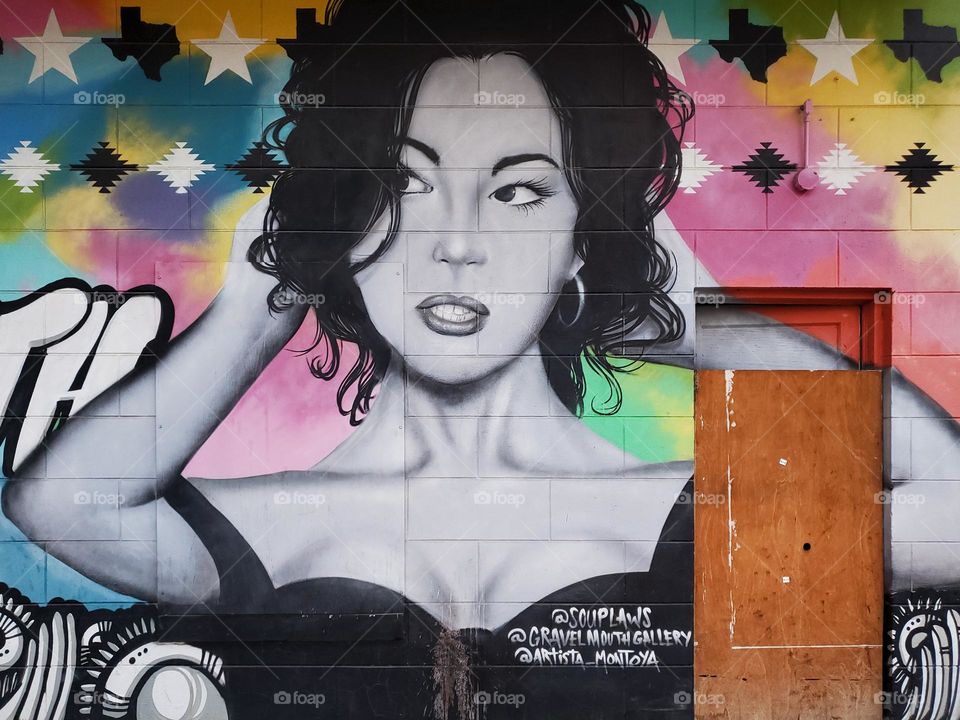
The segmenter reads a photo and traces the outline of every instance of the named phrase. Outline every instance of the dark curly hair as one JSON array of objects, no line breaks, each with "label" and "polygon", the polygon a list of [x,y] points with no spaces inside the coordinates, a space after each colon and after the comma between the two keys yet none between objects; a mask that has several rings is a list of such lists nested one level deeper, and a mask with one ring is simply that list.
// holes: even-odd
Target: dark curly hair
[{"label": "dark curly hair", "polygon": [[[588,5],[579,0],[333,0],[328,6],[323,26],[298,14],[298,42],[281,41],[294,63],[280,99],[285,115],[265,128],[264,143],[285,153],[289,165],[275,181],[262,235],[253,243],[248,257],[257,268],[276,277],[278,284],[268,301],[274,311],[282,310],[284,293],[325,299],[312,306],[318,323],[311,370],[319,378],[332,379],[340,368],[343,342],[356,344],[360,353],[338,389],[338,409],[357,425],[389,365],[391,351],[368,317],[354,274],[376,261],[395,238],[400,222],[399,157],[422,79],[435,60],[454,57],[475,60],[504,52],[525,59],[544,85],[562,129],[564,171],[580,208],[574,231],[575,250],[584,263],[579,275],[585,289],[583,307],[575,283],[567,284],[538,338],[550,383],[564,405],[578,416],[584,411],[584,362],[608,381],[609,395],[598,412],[617,412],[623,397],[615,374],[633,366],[618,358],[638,359],[647,346],[679,339],[684,333],[684,317],[667,293],[675,279],[673,259],[654,239],[653,220],[675,193],[680,178],[682,134],[694,111],[689,98],[671,83],[661,62],[647,47],[650,14],[628,0],[602,0]],[[388,236],[373,255],[354,263],[349,253],[385,211],[390,220]],[[628,339],[642,324],[654,330],[644,339]]]}]

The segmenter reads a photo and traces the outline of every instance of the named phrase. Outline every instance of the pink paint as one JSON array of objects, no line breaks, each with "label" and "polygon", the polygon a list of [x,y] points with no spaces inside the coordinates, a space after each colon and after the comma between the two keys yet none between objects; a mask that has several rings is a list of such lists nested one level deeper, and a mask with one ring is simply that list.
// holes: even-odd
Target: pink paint
[{"label": "pink paint", "polygon": [[268,366],[226,418],[193,457],[185,470],[190,476],[216,478],[246,477],[292,470],[306,470],[318,463],[354,430],[336,408],[336,391],[345,372],[356,358],[355,346],[344,346],[342,372],[332,381],[322,381],[312,375],[308,367],[308,357],[294,351],[308,347],[314,336],[314,319],[309,315],[298,332],[285,349]]},{"label": "pink paint", "polygon": [[209,239],[199,230],[179,231],[141,231],[121,232],[118,250],[117,280],[119,290],[143,284],[158,284],[173,298],[175,309],[174,335],[179,334],[197,319],[220,289],[215,281],[205,282],[200,279],[201,274],[216,277],[221,263],[211,263],[214,250]]},{"label": "pink paint", "polygon": [[[744,176],[724,170],[705,179],[699,189],[690,194],[679,191],[670,202],[667,213],[678,230],[763,230],[766,225],[766,196]],[[735,197],[736,201],[731,203],[731,197]]]},{"label": "pink paint", "polygon": [[891,288],[899,292],[954,291],[960,284],[960,270],[950,251],[959,238],[955,232],[930,231],[909,232],[840,232],[840,281],[842,285],[852,287],[872,287]]},{"label": "pink paint", "polygon": [[[192,459],[186,471],[198,477],[240,477],[311,468],[352,432],[348,421],[339,413],[336,403],[336,393],[341,377],[357,355],[354,346],[345,346],[342,373],[331,381],[320,381],[309,372],[308,357],[300,353],[313,342],[315,321],[309,315],[296,335],[269,365]],[[176,308],[174,331],[175,337],[198,319],[217,293],[220,263],[212,260],[218,252],[209,236],[200,231],[124,232],[120,239],[117,286],[123,289],[142,284],[157,284],[170,295]]]},{"label": "pink paint", "polygon": [[911,357],[894,357],[894,365],[903,372],[906,378],[915,384],[944,408],[953,418],[960,418],[960,356],[945,356],[933,357],[913,356]]},{"label": "pink paint", "polygon": [[[116,27],[116,6],[112,1],[100,0],[62,2],[58,1],[54,6],[59,24],[64,35],[84,34],[106,35],[105,31]],[[0,28],[4,29],[3,36],[5,42],[14,37],[42,35],[52,6],[49,2],[34,3],[22,2],[0,3]]]},{"label": "pink paint", "polygon": [[[768,221],[770,229],[783,230],[802,230],[851,229],[870,230],[889,229],[893,222],[891,209],[909,203],[908,192],[903,184],[891,174],[874,171],[860,177],[857,182],[841,196],[822,182],[813,192],[800,193],[793,186],[792,182],[787,182],[768,197]],[[909,222],[909,216],[905,213],[903,220]]]},{"label": "pink paint", "polygon": [[960,354],[960,324],[956,323],[960,315],[960,294],[954,293],[928,293],[903,294],[903,298],[912,301],[909,305],[912,319],[911,332],[911,345],[912,355],[933,355]]},{"label": "pink paint", "polygon": [[[70,230],[68,231],[47,231],[44,240],[48,248],[64,262],[93,284],[104,284],[117,287],[117,251],[118,243],[117,232],[112,230]],[[37,289],[31,286],[30,290]]]},{"label": "pink paint", "polygon": [[911,307],[906,304],[894,304],[892,308],[892,355],[908,355],[912,353],[911,344],[911,327],[912,323],[911,314]]},{"label": "pink paint", "polygon": [[837,285],[837,232],[781,232],[773,231],[729,232],[703,231],[696,234],[696,250],[698,258],[721,285],[732,287],[794,287],[809,286],[832,287]]},{"label": "pink paint", "polygon": [[[803,159],[803,117],[799,107],[700,107],[697,111],[697,143],[712,160],[729,167],[744,163],[760,146],[761,142],[768,142],[788,161],[801,166]],[[824,156],[837,143],[837,109],[816,109],[811,119],[810,156],[812,162]]]}]

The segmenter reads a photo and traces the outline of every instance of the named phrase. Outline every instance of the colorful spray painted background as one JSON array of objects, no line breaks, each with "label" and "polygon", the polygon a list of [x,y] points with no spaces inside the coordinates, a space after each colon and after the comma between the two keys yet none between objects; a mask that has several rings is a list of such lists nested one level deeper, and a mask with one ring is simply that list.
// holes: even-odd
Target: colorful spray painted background
[{"label": "colorful spray painted background", "polygon": [[[703,267],[679,286],[881,288],[894,290],[892,363],[954,418],[960,416],[960,335],[955,320],[960,303],[960,173],[956,130],[960,125],[960,10],[952,0],[843,1],[730,3],[708,0],[645,3],[655,23],[649,46],[698,108],[684,136],[683,177],[665,214]],[[0,298],[11,301],[66,276],[121,290],[156,283],[171,296],[176,336],[198,318],[218,291],[237,221],[269,191],[286,158],[259,144],[265,126],[281,115],[277,98],[291,72],[290,48],[307,41],[323,9],[303,9],[303,2],[175,2],[119,6],[112,2],[15,2],[0,9]],[[334,404],[337,383],[313,381],[301,353],[280,353],[192,460],[189,471],[202,477],[225,478],[310,468],[353,432]],[[692,372],[649,363],[624,380],[624,415],[632,417],[633,433],[588,411],[584,422],[647,462],[690,460],[693,453]],[[0,520],[0,578],[37,602],[68,596],[94,607],[124,607],[135,600],[99,586],[48,555],[6,520]],[[894,424],[905,480],[917,476],[921,443],[909,444],[923,421],[900,417]],[[819,172],[818,188],[806,194],[793,187],[793,174],[806,164]],[[809,148],[804,148],[799,107],[807,98],[814,102]],[[893,547],[894,562],[910,565],[910,537]],[[313,330],[307,322],[288,348],[308,346]],[[589,375],[587,398],[606,391]]]}]

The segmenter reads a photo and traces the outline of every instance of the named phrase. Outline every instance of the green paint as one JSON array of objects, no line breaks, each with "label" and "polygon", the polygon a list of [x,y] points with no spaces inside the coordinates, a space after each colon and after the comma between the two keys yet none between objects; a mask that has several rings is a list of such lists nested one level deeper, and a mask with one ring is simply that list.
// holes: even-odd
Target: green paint
[{"label": "green paint", "polygon": [[17,241],[25,230],[42,228],[44,220],[43,213],[42,191],[39,186],[34,188],[32,192],[23,192],[8,177],[4,176],[0,179],[0,243],[8,243]]},{"label": "green paint", "polygon": [[630,371],[616,374],[623,394],[621,409],[613,416],[600,414],[591,408],[603,409],[609,393],[606,381],[584,363],[586,385],[584,423],[594,432],[642,461],[661,462],[693,459],[693,400],[694,378],[692,370],[647,362]]}]

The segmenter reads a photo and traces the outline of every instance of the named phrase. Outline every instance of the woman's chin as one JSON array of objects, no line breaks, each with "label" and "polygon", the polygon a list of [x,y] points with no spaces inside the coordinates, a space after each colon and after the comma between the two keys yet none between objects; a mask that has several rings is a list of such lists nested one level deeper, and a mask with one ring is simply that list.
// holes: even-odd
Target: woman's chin
[{"label": "woman's chin", "polygon": [[408,376],[414,382],[424,382],[454,387],[469,385],[488,378],[500,371],[516,358],[512,356],[446,356],[405,356],[404,361]]}]

